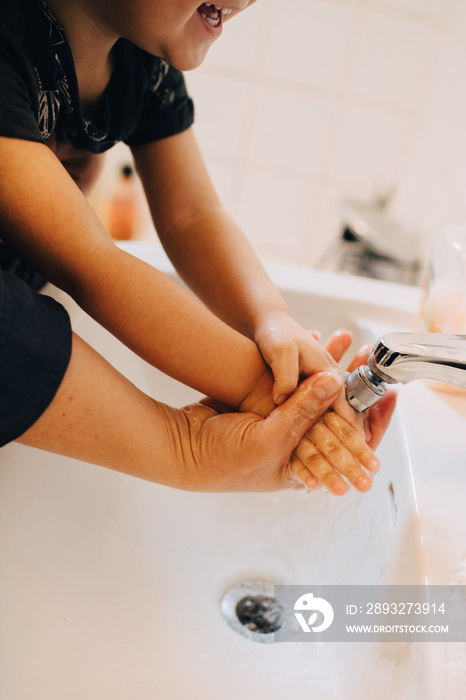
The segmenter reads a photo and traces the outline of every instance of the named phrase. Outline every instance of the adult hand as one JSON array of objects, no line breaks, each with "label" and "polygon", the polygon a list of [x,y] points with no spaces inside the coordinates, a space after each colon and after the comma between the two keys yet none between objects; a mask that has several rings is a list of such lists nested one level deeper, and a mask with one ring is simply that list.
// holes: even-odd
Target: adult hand
[{"label": "adult hand", "polygon": [[[360,491],[365,492],[371,488],[372,482],[370,475],[378,471],[380,463],[363,438],[370,439],[369,426],[363,414],[358,413],[347,403],[344,384],[342,383],[340,393],[329,411],[314,425],[295,450],[294,472],[311,491],[323,486],[335,495],[342,495],[347,492],[350,484]],[[352,334],[344,329],[339,329],[332,334],[325,344],[325,350],[339,363],[352,344]]]},{"label": "adult hand", "polygon": [[341,384],[335,374],[323,372],[315,375],[304,381],[288,399],[264,418],[254,413],[222,413],[227,409],[209,400],[186,407],[177,416],[181,452],[185,456],[184,481],[177,486],[187,490],[206,491],[268,491],[299,486],[292,469],[293,459],[292,452],[304,435],[333,402],[340,392]]},{"label": "adult hand", "polygon": [[[332,408],[340,408],[339,414],[332,411],[327,413],[315,424],[296,449],[296,454],[301,460],[295,463],[296,475],[312,490],[323,486],[336,495],[342,495],[348,490],[348,486],[342,475],[359,490],[366,491],[371,487],[370,479],[361,468],[361,464],[370,472],[375,473],[378,469],[378,462],[368,448],[376,450],[389,425],[396,403],[396,393],[388,390],[384,397],[364,413],[356,413],[346,401],[343,389]],[[337,361],[341,360],[351,343],[351,336],[347,331],[341,330],[332,335],[326,343],[326,348]],[[356,419],[364,424],[367,445],[362,442],[359,436],[341,416],[347,410],[354,412]],[[366,363],[371,346],[367,345],[360,349],[348,367],[349,372]]]}]

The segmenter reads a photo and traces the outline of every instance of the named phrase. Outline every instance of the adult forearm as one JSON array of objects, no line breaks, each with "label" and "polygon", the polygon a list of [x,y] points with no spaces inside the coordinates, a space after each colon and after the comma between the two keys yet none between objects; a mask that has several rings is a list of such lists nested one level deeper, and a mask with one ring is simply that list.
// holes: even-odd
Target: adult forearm
[{"label": "adult forearm", "polygon": [[182,488],[189,487],[189,474],[186,474],[181,440],[188,432],[186,422],[182,412],[153,400],[139,390],[78,336],[74,336],[71,359],[63,380],[53,401],[38,420],[18,441],[31,446],[109,468],[162,484]]},{"label": "adult forearm", "polygon": [[110,468],[141,478],[176,488],[200,491],[260,491],[287,488],[296,483],[292,473],[291,450],[331,402],[339,388],[323,374],[302,385],[293,397],[264,421],[253,415],[229,414],[219,415],[211,408],[198,404],[182,409],[175,409],[149,398],[118,372],[79,337],[75,336],[70,364],[53,401],[31,428],[18,439],[21,443]]}]

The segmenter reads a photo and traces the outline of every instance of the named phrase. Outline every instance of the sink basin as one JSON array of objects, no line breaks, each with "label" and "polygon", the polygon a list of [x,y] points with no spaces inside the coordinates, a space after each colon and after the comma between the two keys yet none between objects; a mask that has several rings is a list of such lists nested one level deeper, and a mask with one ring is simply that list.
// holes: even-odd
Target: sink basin
[{"label": "sink basin", "polygon": [[[382,466],[371,491],[363,496],[352,490],[340,499],[322,491],[308,494],[292,491],[267,494],[198,494],[178,491],[87,464],[12,443],[0,452],[0,608],[2,648],[0,674],[1,696],[18,700],[96,700],[218,700],[304,698],[353,700],[376,695],[379,700],[429,698],[430,668],[421,644],[258,644],[235,633],[220,612],[220,599],[230,586],[247,579],[262,579],[279,584],[418,584],[426,581],[425,553],[413,461],[401,405],[378,451]],[[387,327],[407,328],[418,300],[417,290],[325,273],[270,266],[270,272],[297,318],[305,327],[321,329],[324,337],[339,326],[348,327],[355,335],[354,349],[377,338]],[[136,384],[159,400],[179,406],[192,402],[198,395],[144,363],[106,332],[58,290],[47,290],[69,308],[75,330]],[[126,249],[172,274],[158,246],[127,243]]]}]

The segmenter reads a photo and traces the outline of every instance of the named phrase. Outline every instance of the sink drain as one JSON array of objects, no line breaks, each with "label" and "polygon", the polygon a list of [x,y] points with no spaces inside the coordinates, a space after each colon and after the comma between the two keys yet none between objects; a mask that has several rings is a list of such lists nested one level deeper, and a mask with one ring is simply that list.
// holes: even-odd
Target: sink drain
[{"label": "sink drain", "polygon": [[221,600],[221,612],[230,627],[245,637],[261,643],[269,643],[274,641],[273,633],[279,630],[283,623],[283,608],[274,597],[274,584],[268,581],[260,579],[252,579],[236,584],[227,590]]}]

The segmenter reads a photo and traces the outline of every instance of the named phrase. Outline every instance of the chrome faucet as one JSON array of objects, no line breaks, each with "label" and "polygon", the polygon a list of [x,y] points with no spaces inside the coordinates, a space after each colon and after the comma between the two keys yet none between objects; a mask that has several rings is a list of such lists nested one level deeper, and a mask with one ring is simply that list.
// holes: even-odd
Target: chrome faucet
[{"label": "chrome faucet", "polygon": [[422,378],[436,380],[466,388],[466,335],[431,333],[394,332],[385,335],[376,342],[370,352],[367,365],[360,366],[345,378],[347,401],[358,411],[363,411],[370,407],[385,394],[388,384],[405,383]]}]

